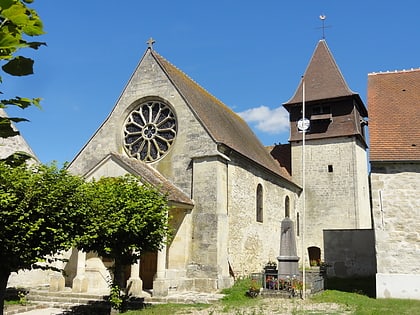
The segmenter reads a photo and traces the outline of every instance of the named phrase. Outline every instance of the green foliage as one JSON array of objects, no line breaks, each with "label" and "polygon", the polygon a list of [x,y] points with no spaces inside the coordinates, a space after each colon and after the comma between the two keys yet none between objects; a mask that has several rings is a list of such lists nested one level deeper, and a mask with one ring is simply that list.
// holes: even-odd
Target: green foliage
[{"label": "green foliage", "polygon": [[[139,253],[156,251],[161,248],[168,233],[168,204],[166,196],[161,194],[158,189],[141,183],[138,178],[131,175],[121,177],[109,177],[90,182],[84,185],[83,197],[86,202],[83,211],[86,215],[85,221],[81,223],[86,232],[76,240],[76,246],[84,251],[94,251],[103,257],[109,257],[115,260],[114,276],[120,277],[123,265],[130,264],[140,258]],[[122,282],[116,279],[116,283],[122,286]]]},{"label": "green foliage", "polygon": [[116,310],[121,311],[123,307],[124,297],[122,293],[121,294],[121,289],[118,285],[114,284],[110,286],[110,296],[109,294],[108,300],[110,303],[112,308]]},{"label": "green foliage", "polygon": [[[256,305],[260,299],[259,297],[254,299],[250,299],[249,290],[255,289],[259,291],[261,285],[256,282],[256,280],[255,280],[248,277],[236,280],[233,286],[222,290],[222,293],[225,294],[221,301],[223,305],[223,310],[227,312],[227,311],[244,307],[252,307]],[[258,297],[256,295],[252,297]]]},{"label": "green foliage", "polygon": [[24,164],[11,166],[4,162],[0,162],[0,227],[0,271],[5,272],[12,272],[21,269],[30,269],[34,264],[43,260],[46,256],[71,247],[73,239],[80,230],[79,226],[82,219],[79,210],[83,201],[80,197],[79,189],[84,182],[81,178],[71,175],[65,169],[59,169],[54,165],[40,165],[28,167]]},{"label": "green foliage", "polygon": [[20,291],[18,292],[19,304],[23,306],[28,304],[27,297],[26,299],[27,292],[24,291]]},{"label": "green foliage", "polygon": [[[16,55],[21,49],[26,48],[37,49],[46,43],[31,41],[26,38],[36,36],[44,34],[42,22],[35,10],[26,6],[34,1],[30,0],[0,0],[0,61],[2,61],[2,70],[9,75],[18,76],[24,76],[33,74],[33,67],[34,61],[30,58],[18,55]],[[40,106],[40,98],[26,98],[17,96],[13,98],[0,100],[0,108],[6,108],[11,105],[19,107],[23,109],[31,105]],[[19,118],[0,117],[0,137],[8,137],[16,135],[18,132],[12,130],[11,125],[12,121],[16,122],[24,120]],[[0,76],[0,82],[2,82],[2,76]]]},{"label": "green foliage", "polygon": [[141,184],[137,178],[130,175],[120,177],[108,177],[85,184],[83,194],[86,202],[84,211],[90,216],[84,222],[87,232],[77,240],[77,246],[86,251],[96,251],[99,255],[112,257],[123,256],[127,258],[127,263],[133,263],[140,256],[133,256],[133,251],[147,252],[160,249],[168,230],[167,219],[168,206],[166,196],[162,195],[158,190],[148,185]]},{"label": "green foliage", "polygon": [[[248,300],[246,293],[251,287],[257,287],[257,285],[254,280],[248,277],[244,278],[236,281],[235,282],[233,286],[229,288],[223,289],[222,292],[225,295],[222,300],[225,301],[237,301],[241,303]],[[262,286],[258,285],[258,290]]]}]

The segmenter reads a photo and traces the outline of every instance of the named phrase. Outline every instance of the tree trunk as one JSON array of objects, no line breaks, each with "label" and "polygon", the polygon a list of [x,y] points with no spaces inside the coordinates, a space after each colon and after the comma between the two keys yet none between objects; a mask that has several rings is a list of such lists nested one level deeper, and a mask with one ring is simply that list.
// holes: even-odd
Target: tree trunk
[{"label": "tree trunk", "polygon": [[120,261],[116,259],[114,263],[114,284],[118,285],[120,288],[120,289],[124,290],[125,288],[124,266]]},{"label": "tree trunk", "polygon": [[4,301],[7,285],[8,279],[10,275],[10,271],[6,270],[0,270],[0,315],[3,315],[4,305]]}]

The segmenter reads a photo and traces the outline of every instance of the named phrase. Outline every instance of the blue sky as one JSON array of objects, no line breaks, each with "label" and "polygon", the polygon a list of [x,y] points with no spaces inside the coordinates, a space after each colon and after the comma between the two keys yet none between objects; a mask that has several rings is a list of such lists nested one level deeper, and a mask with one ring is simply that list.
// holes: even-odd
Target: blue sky
[{"label": "blue sky", "polygon": [[288,0],[215,0],[211,1],[177,0],[144,1],[134,0],[115,1],[97,0],[35,0],[31,7],[37,10],[43,21],[46,34],[35,40],[46,41],[48,46],[36,51],[23,51],[22,55],[31,55],[35,60],[35,75],[16,78],[4,76],[1,89],[6,97],[22,96],[43,98],[41,110],[34,108],[8,112],[11,117],[15,115],[28,118],[31,122],[19,123],[17,127],[43,163],[54,161],[61,163],[72,160],[108,115],[147,47],[146,42],[152,36],[156,41],[154,47],[156,51],[187,74],[211,93],[246,119],[263,144],[286,143],[289,135],[287,115],[282,106],[294,93],[316,46],[322,35],[320,15],[325,15],[325,35],[327,43],[350,88],[359,94],[366,103],[367,74],[373,72],[420,68],[420,3],[416,0],[387,1],[371,0]]}]

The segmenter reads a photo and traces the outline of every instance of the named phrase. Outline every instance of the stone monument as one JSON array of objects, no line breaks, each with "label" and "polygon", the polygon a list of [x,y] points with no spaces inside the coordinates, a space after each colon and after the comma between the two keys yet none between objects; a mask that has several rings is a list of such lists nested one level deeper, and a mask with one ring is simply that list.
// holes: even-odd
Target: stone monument
[{"label": "stone monument", "polygon": [[295,234],[294,232],[293,221],[287,217],[282,220],[281,224],[280,247],[280,256],[277,257],[278,263],[278,275],[279,279],[283,279],[289,276],[292,277],[293,275],[298,276],[300,275],[298,268],[298,264],[299,258],[297,255]]}]

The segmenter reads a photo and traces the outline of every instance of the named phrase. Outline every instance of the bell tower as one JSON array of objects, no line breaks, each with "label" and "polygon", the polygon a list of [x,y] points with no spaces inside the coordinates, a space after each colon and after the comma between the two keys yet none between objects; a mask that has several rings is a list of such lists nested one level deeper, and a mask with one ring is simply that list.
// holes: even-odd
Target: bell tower
[{"label": "bell tower", "polygon": [[[309,260],[318,260],[323,258],[323,229],[350,229],[371,228],[371,221],[369,197],[368,176],[367,147],[364,128],[367,123],[366,119],[368,115],[366,107],[358,94],[350,90],[324,39],[318,42],[303,77],[293,97],[283,105],[289,113],[290,127],[291,165],[292,176],[296,182],[302,185],[302,175],[305,171],[305,198],[301,198],[297,210],[299,212],[305,209],[305,227],[300,227],[300,234],[305,233],[306,256],[309,248]],[[310,125],[305,133],[305,141],[303,142],[302,119]],[[304,160],[301,152],[305,152]],[[307,201],[303,208],[303,200]],[[302,219],[302,212],[298,215]],[[305,117],[301,116],[305,111]]]}]

